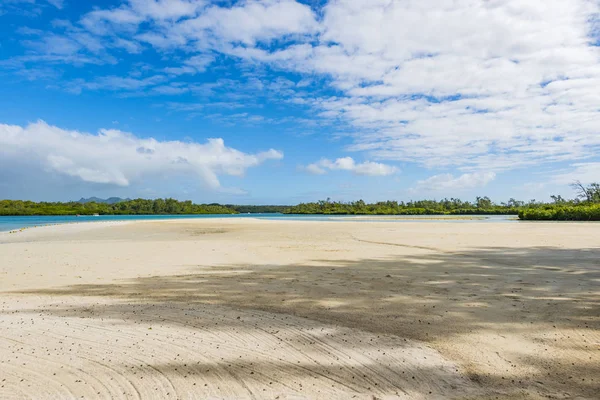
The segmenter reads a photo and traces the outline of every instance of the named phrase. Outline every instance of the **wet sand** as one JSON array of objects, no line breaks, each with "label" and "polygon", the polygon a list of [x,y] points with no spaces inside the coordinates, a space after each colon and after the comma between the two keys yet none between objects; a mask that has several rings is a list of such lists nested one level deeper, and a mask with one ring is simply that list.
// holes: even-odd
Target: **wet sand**
[{"label": "wet sand", "polygon": [[327,398],[486,399],[597,398],[600,388],[600,224],[538,223],[394,222],[326,222],[213,219],[199,220],[87,223],[29,229],[15,234],[0,233],[0,398],[176,398]]}]

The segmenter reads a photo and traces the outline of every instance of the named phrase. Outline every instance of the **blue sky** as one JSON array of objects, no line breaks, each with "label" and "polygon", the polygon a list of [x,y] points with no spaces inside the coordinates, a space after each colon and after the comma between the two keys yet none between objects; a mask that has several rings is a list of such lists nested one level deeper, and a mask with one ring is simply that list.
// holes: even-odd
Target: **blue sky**
[{"label": "blue sky", "polygon": [[570,181],[600,181],[600,23],[600,4],[590,0],[498,0],[486,2],[467,0],[342,0],[320,1],[267,0],[261,1],[153,0],[91,1],[60,0],[3,0],[0,9],[0,198],[67,200],[90,196],[152,197],[167,196],[201,202],[262,203],[286,204],[330,198],[341,200],[375,200],[489,196],[496,200],[548,198],[551,193],[571,197]]}]

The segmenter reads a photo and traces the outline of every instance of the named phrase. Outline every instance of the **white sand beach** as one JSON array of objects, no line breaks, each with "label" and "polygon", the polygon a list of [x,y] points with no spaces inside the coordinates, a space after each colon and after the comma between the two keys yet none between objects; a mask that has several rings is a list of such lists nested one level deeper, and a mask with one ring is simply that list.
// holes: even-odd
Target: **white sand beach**
[{"label": "white sand beach", "polygon": [[600,224],[568,223],[361,222],[274,221],[247,219],[198,219],[194,220],[87,223],[35,228],[0,236],[0,399],[58,399],[83,398],[122,399],[306,399],[597,399],[600,392]]}]

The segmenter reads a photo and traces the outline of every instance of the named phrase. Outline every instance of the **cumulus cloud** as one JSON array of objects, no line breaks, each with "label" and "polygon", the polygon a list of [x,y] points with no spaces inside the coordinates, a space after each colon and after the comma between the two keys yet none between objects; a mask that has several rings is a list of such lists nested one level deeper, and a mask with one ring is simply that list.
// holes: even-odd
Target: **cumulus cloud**
[{"label": "cumulus cloud", "polygon": [[598,153],[600,137],[597,133],[600,97],[594,89],[600,81],[600,48],[594,45],[590,21],[597,20],[598,3],[581,0],[566,2],[558,0],[484,2],[458,1],[450,3],[439,1],[426,2],[369,0],[338,0],[325,6],[321,44],[310,49],[309,56],[293,56],[286,61],[290,68],[321,72],[333,77],[335,85],[347,94],[343,97],[317,100],[314,105],[328,116],[347,121],[358,130],[350,150],[367,151],[380,158],[410,161],[428,166],[460,166],[464,168],[509,169],[533,164],[589,157]]},{"label": "cumulus cloud", "polygon": [[81,182],[104,184],[125,187],[144,178],[178,176],[188,176],[211,189],[220,189],[219,175],[243,176],[247,169],[259,165],[268,160],[283,159],[283,154],[273,149],[255,154],[248,154],[226,146],[222,139],[210,139],[205,143],[173,141],[160,141],[150,138],[140,138],[130,133],[109,129],[103,129],[97,134],[66,130],[39,121],[23,127],[15,125],[0,124],[0,145],[2,152],[0,159],[4,165],[5,173],[10,169],[12,159],[17,161],[19,165],[28,164],[32,174],[44,172],[67,176]]},{"label": "cumulus cloud", "polygon": [[[60,60],[64,62],[98,62],[97,39],[108,49],[119,44],[138,52],[149,45],[163,55],[179,50],[189,57],[164,70],[172,80],[181,75],[198,73],[209,67],[214,53],[255,64],[263,63],[285,72],[292,71],[309,77],[322,76],[337,90],[335,97],[310,95],[289,100],[311,107],[321,119],[351,127],[344,131],[353,143],[346,150],[365,152],[378,159],[407,161],[430,167],[458,167],[467,172],[490,170],[498,171],[547,163],[579,160],[596,156],[600,150],[598,130],[600,119],[600,36],[598,32],[600,2],[588,0],[509,0],[487,1],[459,0],[331,0],[313,8],[294,0],[244,0],[233,3],[184,0],[130,0],[117,7],[95,9],[74,23],[89,36],[72,29],[63,39],[49,35],[29,47],[45,54],[36,60]],[[165,86],[158,93],[173,94],[186,92],[173,86]],[[91,87],[103,87],[103,82],[92,82]],[[145,86],[139,90],[153,91],[153,87]],[[197,56],[199,64],[189,64]]]},{"label": "cumulus cloud", "polygon": [[496,178],[496,174],[493,172],[483,172],[479,173],[467,173],[456,177],[451,174],[441,174],[432,176],[424,180],[418,181],[416,186],[412,191],[429,191],[452,190],[457,190],[472,189],[486,186]]},{"label": "cumulus cloud", "polygon": [[326,159],[322,159],[318,162],[307,165],[303,169],[308,172],[313,174],[320,175],[324,174],[328,171],[333,171],[337,170],[344,171],[349,171],[357,175],[372,176],[385,176],[394,174],[399,171],[396,167],[380,163],[368,161],[361,163],[357,163],[350,157],[346,157],[342,158],[339,158],[334,161]]}]

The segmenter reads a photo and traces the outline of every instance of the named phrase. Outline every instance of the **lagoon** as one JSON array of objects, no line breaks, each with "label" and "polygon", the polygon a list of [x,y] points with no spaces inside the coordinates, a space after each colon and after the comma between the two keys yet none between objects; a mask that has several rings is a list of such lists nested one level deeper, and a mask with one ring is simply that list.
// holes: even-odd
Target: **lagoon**
[{"label": "lagoon", "polygon": [[303,215],[268,213],[257,213],[255,214],[213,214],[175,215],[108,215],[92,216],[88,215],[74,216],[0,216],[0,232],[15,230],[37,226],[73,223],[105,221],[165,220],[174,219],[241,218],[253,218],[271,220],[293,220],[316,221],[356,221],[371,222],[375,221],[388,222],[405,222],[409,221],[436,222],[444,221],[477,223],[488,222],[518,222],[517,216],[511,215],[422,215],[415,216],[407,215],[376,216],[370,215]]}]

